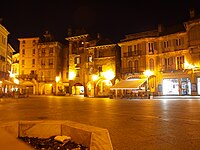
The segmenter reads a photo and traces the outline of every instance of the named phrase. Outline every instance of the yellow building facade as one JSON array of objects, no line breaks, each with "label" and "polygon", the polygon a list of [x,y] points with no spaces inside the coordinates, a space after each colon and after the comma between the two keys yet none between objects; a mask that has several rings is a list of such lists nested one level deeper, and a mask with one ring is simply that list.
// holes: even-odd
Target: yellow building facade
[{"label": "yellow building facade", "polygon": [[120,53],[119,46],[116,44],[105,42],[100,43],[101,40],[98,34],[97,38],[93,38],[88,34],[79,34],[81,35],[70,36],[65,39],[69,42],[69,80],[70,94],[77,95],[82,95],[90,97],[108,97],[110,93],[109,88],[113,85],[115,80],[119,74],[119,69],[116,69],[117,65],[120,61],[120,57],[118,57]]},{"label": "yellow building facade", "polygon": [[[20,44],[19,49],[19,74],[18,78],[21,86],[22,86],[26,87],[25,91],[31,94],[40,94],[42,95],[57,94],[63,90],[62,77],[62,53],[63,47],[61,43],[54,40],[54,38],[47,30],[42,37],[18,38]],[[56,77],[60,79],[56,81]]]},{"label": "yellow building facade", "polygon": [[[200,95],[200,82],[199,73],[200,62],[199,58],[200,54],[200,19],[193,18],[186,22],[181,26],[166,28],[161,25],[158,26],[158,29],[134,34],[126,35],[125,38],[120,41],[119,44],[121,48],[122,72],[122,76],[123,80],[140,78],[145,78],[149,81],[146,82],[149,92],[154,95]],[[148,78],[143,74],[147,70],[151,70],[153,74],[150,76]]]},{"label": "yellow building facade", "polygon": [[10,34],[5,27],[1,24],[0,25],[0,95],[7,93],[11,90],[10,78],[11,64],[12,59],[12,55],[14,51],[14,50],[8,42],[8,35]]}]

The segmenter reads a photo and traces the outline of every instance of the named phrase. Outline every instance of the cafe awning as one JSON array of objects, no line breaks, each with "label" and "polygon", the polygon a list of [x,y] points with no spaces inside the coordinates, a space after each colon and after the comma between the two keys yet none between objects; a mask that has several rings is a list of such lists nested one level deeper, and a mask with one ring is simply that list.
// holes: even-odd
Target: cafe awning
[{"label": "cafe awning", "polygon": [[23,85],[14,83],[13,81],[5,80],[3,80],[3,84],[5,84],[17,87],[26,87]]},{"label": "cafe awning", "polygon": [[136,79],[122,80],[120,81],[116,84],[109,88],[112,90],[119,89],[140,89],[140,85],[141,87],[145,81],[146,83],[147,79],[146,78],[144,79]]}]

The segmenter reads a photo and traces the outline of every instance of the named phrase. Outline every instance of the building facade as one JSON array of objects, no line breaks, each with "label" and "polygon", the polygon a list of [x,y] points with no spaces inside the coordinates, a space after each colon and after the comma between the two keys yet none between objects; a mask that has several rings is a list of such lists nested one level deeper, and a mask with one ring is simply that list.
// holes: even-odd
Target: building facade
[{"label": "building facade", "polygon": [[5,27],[1,24],[0,25],[0,95],[9,93],[9,91],[11,91],[12,86],[12,82],[10,80],[10,75],[12,60],[12,55],[15,50],[12,47],[8,42],[8,35],[10,34]]},{"label": "building facade", "polygon": [[18,39],[20,43],[19,50],[19,74],[18,78],[21,86],[22,86],[26,87],[25,91],[31,94],[46,94],[44,95],[52,94],[56,94],[62,91],[63,89],[62,80],[61,76],[62,76],[62,60],[61,56],[63,48],[62,44],[54,39],[53,35],[46,31],[42,37],[20,38]]},{"label": "building facade", "polygon": [[70,94],[77,95],[84,95],[90,97],[108,97],[110,93],[109,88],[114,84],[114,80],[119,76],[119,69],[117,69],[117,65],[120,65],[120,52],[119,48],[121,48],[116,44],[114,44],[109,41],[103,41],[98,34],[96,38],[92,38],[89,34],[81,34],[72,36],[70,36],[65,39],[69,42],[69,80]]},{"label": "building facade", "polygon": [[[38,58],[38,53],[37,46],[39,42],[39,37],[31,37],[29,38],[19,38],[19,75],[18,77],[20,85],[22,85],[26,87],[27,88],[23,90],[28,90],[28,93],[31,94],[38,94],[38,87],[36,79],[37,79]],[[22,90],[21,92],[23,92]]]},{"label": "building facade", "polygon": [[[122,78],[125,80],[132,78],[134,79],[139,78],[147,78],[146,84],[146,91],[149,90],[151,94],[156,95],[200,95],[200,87],[199,68],[200,62],[199,58],[200,34],[200,20],[197,18],[192,18],[191,16],[190,20],[184,23],[180,26],[176,26],[168,28],[164,27],[163,25],[159,25],[157,29],[155,30],[139,33],[127,35],[119,43],[121,48],[122,72]],[[154,73],[150,76],[145,76],[144,73],[147,69]]]}]

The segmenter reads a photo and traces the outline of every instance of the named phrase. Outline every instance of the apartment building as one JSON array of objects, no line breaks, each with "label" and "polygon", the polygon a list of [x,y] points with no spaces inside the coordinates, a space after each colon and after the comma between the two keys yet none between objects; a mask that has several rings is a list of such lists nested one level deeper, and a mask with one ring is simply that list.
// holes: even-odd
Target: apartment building
[{"label": "apartment building", "polygon": [[41,39],[37,46],[38,46],[38,60],[37,75],[38,75],[37,79],[39,91],[39,94],[46,94],[44,95],[51,94],[57,94],[57,93],[62,91],[63,89],[61,74],[62,74],[62,60],[63,60],[62,56],[62,52],[63,48],[62,44],[54,39],[53,35],[46,31],[43,39]]},{"label": "apartment building", "polygon": [[14,76],[18,77],[19,73],[19,67],[20,69],[19,64],[19,53],[14,54],[12,55],[12,59],[11,72],[13,75]]},{"label": "apartment building", "polygon": [[70,94],[77,95],[82,95],[90,97],[98,96],[99,97],[107,97],[110,93],[109,88],[114,84],[114,80],[119,76],[119,69],[117,69],[117,65],[120,64],[120,53],[119,46],[110,42],[111,41],[101,39],[99,33],[95,38],[88,34],[84,33],[80,33],[75,35],[70,34],[66,39],[69,43],[69,86]]},{"label": "apartment building", "polygon": [[[26,92],[30,94],[57,94],[57,93],[62,91],[63,89],[61,74],[62,74],[62,61],[61,55],[63,48],[62,44],[54,39],[53,35],[48,32],[50,31],[46,31],[43,35],[42,37],[38,37],[20,38],[18,39],[20,43],[19,50],[19,74],[18,78],[21,86],[27,87],[25,88]],[[56,79],[57,76],[57,81]]]},{"label": "apartment building", "polygon": [[[124,80],[133,79],[147,79],[145,80],[141,80],[141,86],[143,83],[143,89],[144,89],[154,95],[200,95],[199,73],[199,64],[200,36],[200,19],[195,17],[191,14],[189,21],[185,22],[181,25],[170,27],[165,27],[159,24],[157,29],[134,34],[126,35],[124,39],[120,40],[119,45],[121,47],[122,73],[122,77]],[[150,70],[152,74],[148,76],[144,74],[146,70]],[[141,87],[134,87],[129,91],[133,91],[136,89],[140,91]],[[124,84],[124,88],[118,88],[119,92],[127,88]]]},{"label": "apartment building", "polygon": [[11,90],[12,86],[12,82],[10,80],[10,75],[12,59],[12,55],[15,50],[12,47],[8,42],[8,35],[10,34],[5,27],[1,24],[0,25],[0,94],[9,92]]},{"label": "apartment building", "polygon": [[[37,80],[37,76],[38,58],[38,53],[37,46],[39,42],[39,37],[30,37],[28,38],[18,38],[19,42],[19,75],[18,77],[20,85],[25,86],[28,91],[29,94],[38,94],[38,88],[36,78]],[[23,92],[22,90],[21,92]]]}]

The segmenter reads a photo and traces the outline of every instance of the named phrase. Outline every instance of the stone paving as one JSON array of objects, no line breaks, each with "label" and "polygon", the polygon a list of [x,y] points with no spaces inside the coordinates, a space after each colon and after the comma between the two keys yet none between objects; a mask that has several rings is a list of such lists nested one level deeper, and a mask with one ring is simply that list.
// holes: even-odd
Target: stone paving
[{"label": "stone paving", "polygon": [[105,98],[97,98],[71,97],[48,96],[38,97],[34,97],[15,99],[0,99],[0,121],[3,122],[23,120],[68,120],[90,125],[108,129],[112,144],[114,150],[156,150],[166,150],[170,149],[179,150],[196,150],[200,149],[200,99],[196,98],[193,101],[192,98],[178,99],[174,100],[170,99],[145,100],[117,100]]}]

